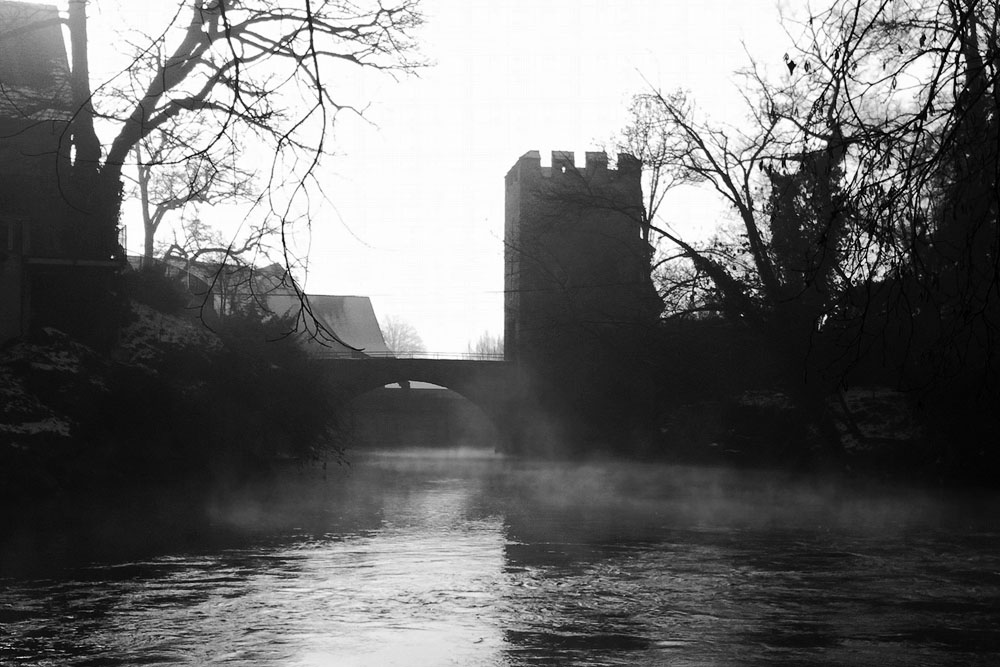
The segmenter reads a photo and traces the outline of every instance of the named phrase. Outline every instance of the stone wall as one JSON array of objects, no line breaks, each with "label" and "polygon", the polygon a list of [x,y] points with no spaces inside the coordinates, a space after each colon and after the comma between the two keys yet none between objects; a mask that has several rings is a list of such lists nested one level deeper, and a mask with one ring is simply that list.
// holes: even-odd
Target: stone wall
[{"label": "stone wall", "polygon": [[[582,425],[568,430],[588,433],[614,428],[618,419],[626,419],[632,390],[640,391],[634,367],[640,366],[647,339],[653,334],[662,307],[650,277],[652,250],[644,233],[640,162],[629,156],[619,155],[616,168],[610,168],[605,153],[588,152],[579,167],[572,152],[553,152],[550,166],[543,167],[538,151],[525,153],[506,175],[505,260],[505,355],[525,371],[544,411],[553,416],[557,425]],[[567,439],[578,439],[579,433],[567,432]]]},{"label": "stone wall", "polygon": [[535,150],[522,156],[506,176],[505,265],[505,348],[514,360],[525,360],[538,352],[573,344],[583,338],[592,338],[622,327],[645,325],[655,320],[659,312],[650,278],[651,248],[642,236],[642,200],[639,163],[629,156],[619,156],[618,169],[609,169],[606,154],[587,152],[584,166],[576,167],[573,152],[553,152],[551,167],[542,167],[539,154]]}]

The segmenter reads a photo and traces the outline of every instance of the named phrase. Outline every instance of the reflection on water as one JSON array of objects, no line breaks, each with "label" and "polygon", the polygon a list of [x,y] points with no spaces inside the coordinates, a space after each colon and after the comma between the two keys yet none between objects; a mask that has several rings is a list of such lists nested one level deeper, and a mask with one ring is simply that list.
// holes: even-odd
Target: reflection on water
[{"label": "reflection on water", "polygon": [[[1000,665],[1000,531],[997,499],[873,491],[820,482],[707,469],[630,465],[605,466],[512,461],[473,451],[460,456],[411,451],[361,457],[348,469],[293,472],[277,482],[210,504],[203,521],[196,515],[162,520],[156,511],[109,513],[103,522],[60,528],[60,539],[0,538],[8,572],[0,572],[0,665],[775,665]],[[124,547],[85,535],[116,536],[125,533],[143,538]],[[9,557],[31,543],[33,559]]]}]

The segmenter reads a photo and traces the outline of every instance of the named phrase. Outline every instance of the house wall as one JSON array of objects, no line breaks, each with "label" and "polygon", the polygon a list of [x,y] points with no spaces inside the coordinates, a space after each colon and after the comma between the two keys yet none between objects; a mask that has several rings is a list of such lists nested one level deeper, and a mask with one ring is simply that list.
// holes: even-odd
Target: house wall
[{"label": "house wall", "polygon": [[[23,334],[22,328],[24,324],[22,315],[23,275],[22,257],[8,255],[3,258],[4,253],[0,250],[0,343]],[[4,231],[0,224],[0,234]]]},{"label": "house wall", "polygon": [[[79,247],[87,247],[87,241],[72,223],[74,209],[65,202],[66,174],[69,166],[67,129],[73,110],[68,61],[58,11],[53,5],[0,1],[0,109],[0,341],[25,333],[33,323],[51,324],[57,320],[40,318],[31,304],[41,304],[43,299],[33,293],[36,285],[49,285],[59,280],[72,289],[86,278],[66,268],[79,258]],[[58,304],[46,304],[46,313],[58,312]],[[60,295],[60,303],[73,303],[70,295]],[[99,254],[86,259],[107,259]]]}]

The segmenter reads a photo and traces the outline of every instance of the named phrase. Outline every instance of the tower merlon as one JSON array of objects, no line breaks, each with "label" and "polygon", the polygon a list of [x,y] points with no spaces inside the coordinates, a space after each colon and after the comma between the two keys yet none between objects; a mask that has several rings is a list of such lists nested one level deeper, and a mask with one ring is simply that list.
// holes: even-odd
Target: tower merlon
[{"label": "tower merlon", "polygon": [[600,170],[607,170],[608,164],[608,159],[607,154],[603,151],[587,151],[585,154],[585,168],[588,172]]},{"label": "tower merlon", "polygon": [[575,168],[575,153],[572,151],[552,151],[551,156],[552,160],[551,164],[552,168],[558,171],[564,168],[567,170],[571,170]]}]

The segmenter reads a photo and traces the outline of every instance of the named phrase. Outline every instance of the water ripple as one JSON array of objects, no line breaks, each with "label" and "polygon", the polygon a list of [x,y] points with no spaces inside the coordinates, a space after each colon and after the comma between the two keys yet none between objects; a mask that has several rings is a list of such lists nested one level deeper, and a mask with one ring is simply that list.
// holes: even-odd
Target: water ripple
[{"label": "water ripple", "polygon": [[623,470],[560,469],[536,463],[513,472],[503,460],[421,468],[418,458],[406,457],[401,466],[385,459],[331,482],[299,475],[287,489],[240,501],[240,507],[213,506],[210,516],[216,530],[230,538],[124,560],[109,557],[40,576],[0,578],[0,665],[206,665],[305,666],[322,665],[681,665],[1000,664],[1000,535],[985,506],[980,520],[969,506],[935,500],[868,497],[873,516],[859,523],[858,498],[835,494],[799,502],[794,513],[768,480],[684,471],[689,487],[675,483],[679,470],[632,470],[632,484]]}]

